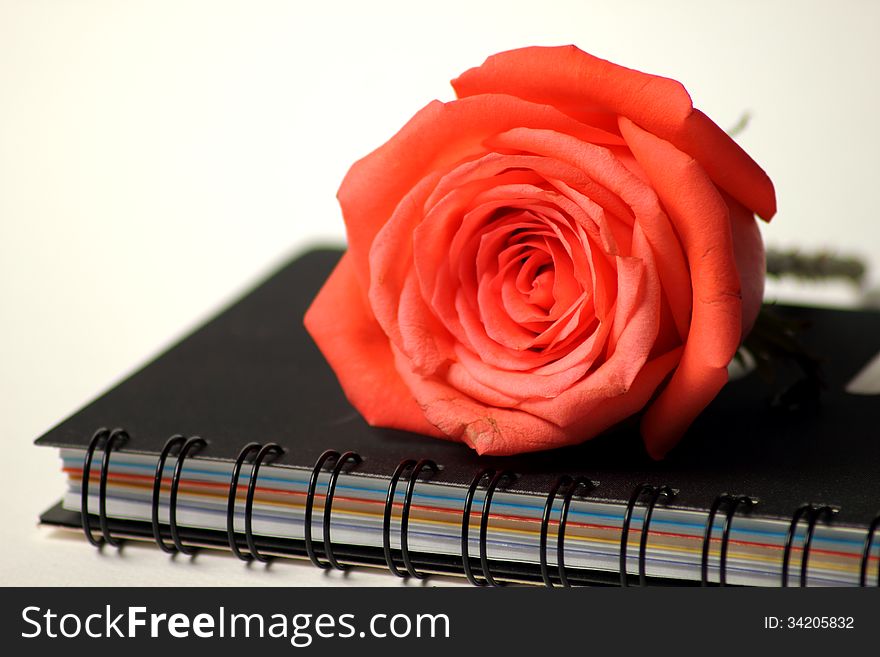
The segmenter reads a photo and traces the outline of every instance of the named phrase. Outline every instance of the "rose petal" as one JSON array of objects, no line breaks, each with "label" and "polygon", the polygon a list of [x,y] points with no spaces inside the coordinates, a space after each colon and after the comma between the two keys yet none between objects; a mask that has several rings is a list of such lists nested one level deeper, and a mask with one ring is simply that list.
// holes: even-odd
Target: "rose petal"
[{"label": "rose petal", "polygon": [[625,118],[620,118],[620,127],[636,158],[649,177],[675,225],[690,263],[693,303],[691,326],[679,366],[666,387],[647,411],[642,422],[642,433],[649,454],[660,459],[678,440],[693,420],[717,394],[727,380],[727,367],[740,342],[742,319],[740,284],[735,261],[728,207],[706,173],[694,159],[671,144],[647,132]]},{"label": "rose petal", "polygon": [[635,219],[641,226],[656,255],[656,263],[662,285],[677,327],[682,336],[686,335],[690,319],[691,303],[689,296],[681,294],[681,290],[690,287],[689,274],[679,239],[658,201],[655,191],[621,164],[611,152],[604,148],[585,143],[571,136],[540,130],[514,129],[492,138],[491,143],[498,146],[518,149],[547,156],[572,165],[589,174],[603,187],[617,195],[626,202],[635,214]]},{"label": "rose petal", "polygon": [[763,300],[766,269],[766,259],[764,246],[761,234],[752,212],[729,196],[725,198],[729,208],[734,250],[742,295],[742,334],[743,338],[749,334],[760,311]]},{"label": "rose petal", "polygon": [[336,374],[349,400],[370,425],[401,429],[438,437],[445,435],[429,422],[395,368],[388,339],[374,319],[355,277],[351,256],[345,253],[303,317],[305,326]]},{"label": "rose petal", "polygon": [[487,94],[472,98],[445,103],[433,101],[420,111],[396,134],[385,144],[351,166],[338,191],[337,195],[345,220],[349,247],[358,279],[365,290],[369,284],[369,251],[374,238],[409,191],[428,175],[446,172],[462,160],[479,156],[488,152],[482,143],[488,136],[517,126],[540,127],[569,133],[597,143],[622,144],[618,136],[581,123],[552,107],[528,102],[513,96],[497,94]]},{"label": "rose petal", "polygon": [[397,319],[397,324],[401,339],[400,348],[410,359],[415,370],[425,376],[433,374],[443,366],[453,353],[453,342],[447,331],[434,315],[421,297],[417,278],[414,272],[410,272],[400,296]]},{"label": "rose petal", "polygon": [[460,98],[490,93],[507,93],[531,101],[565,109],[577,118],[585,105],[590,111],[603,110],[625,117],[697,159],[716,183],[745,205],[769,221],[776,212],[775,191],[769,177],[739,145],[699,110],[694,109],[690,97],[684,87],[677,81],[626,68],[588,54],[573,46],[523,48],[493,55],[481,66],[469,70],[451,83]]},{"label": "rose petal", "polygon": [[447,436],[463,441],[481,454],[513,454],[543,449],[550,445],[567,440],[563,429],[547,421],[525,412],[501,407],[488,407],[464,395],[444,382],[434,378],[423,378],[409,370],[407,359],[392,347],[398,371],[418,402],[423,407],[426,418]]}]

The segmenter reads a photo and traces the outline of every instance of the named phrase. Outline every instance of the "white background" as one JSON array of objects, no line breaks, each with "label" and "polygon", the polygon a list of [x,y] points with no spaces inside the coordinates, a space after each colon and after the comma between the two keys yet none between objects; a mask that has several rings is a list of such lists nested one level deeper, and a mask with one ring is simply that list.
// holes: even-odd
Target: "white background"
[{"label": "white background", "polygon": [[198,322],[280,262],[311,243],[343,240],[343,225],[333,195],[348,166],[392,135],[414,112],[433,98],[452,99],[448,80],[493,52],[526,45],[573,44],[615,62],[682,80],[699,107],[727,128],[747,109],[754,117],[740,141],[776,182],[780,211],[764,234],[768,245],[831,248],[864,255],[880,270],[878,82],[880,3],[856,0],[828,2],[636,2],[443,0],[434,2],[148,2],[0,0],[0,445],[3,449],[0,584],[199,584],[396,583],[384,575],[325,576],[306,566],[276,564],[269,572],[221,556],[171,560],[154,548],[134,548],[101,556],[78,538],[68,540],[35,525],[38,513],[56,501],[65,486],[54,451],[31,447],[32,440]]}]

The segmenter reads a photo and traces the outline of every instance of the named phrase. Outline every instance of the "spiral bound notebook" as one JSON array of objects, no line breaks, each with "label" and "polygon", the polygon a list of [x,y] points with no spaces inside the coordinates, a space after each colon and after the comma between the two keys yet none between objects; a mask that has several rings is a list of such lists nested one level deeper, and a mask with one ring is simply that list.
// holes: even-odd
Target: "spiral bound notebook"
[{"label": "spiral bound notebook", "polygon": [[518,457],[481,458],[460,444],[368,426],[347,402],[333,374],[301,325],[304,311],[339,257],[339,251],[313,251],[293,261],[220,315],[36,441],[38,445],[59,447],[69,486],[64,499],[40,518],[46,524],[80,529],[96,545],[134,539],[154,541],[167,552],[212,548],[231,550],[242,559],[307,558],[319,567],[376,566],[400,575],[461,574],[477,585],[523,582],[549,585],[591,584],[871,585],[880,583],[880,540],[875,540],[880,506],[880,399],[846,393],[843,389],[880,347],[880,313],[785,308],[780,310],[809,325],[803,341],[824,360],[825,389],[821,403],[770,404],[772,395],[795,381],[793,372],[781,370],[770,386],[754,375],[729,383],[664,462],[652,462],[645,454],[632,425],[576,447]]}]

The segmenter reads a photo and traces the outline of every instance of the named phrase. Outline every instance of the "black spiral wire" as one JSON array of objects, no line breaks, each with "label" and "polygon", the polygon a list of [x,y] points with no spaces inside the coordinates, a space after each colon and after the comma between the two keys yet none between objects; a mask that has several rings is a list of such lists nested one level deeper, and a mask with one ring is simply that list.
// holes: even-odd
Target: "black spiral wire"
[{"label": "black spiral wire", "polygon": [[[118,428],[111,431],[102,427],[94,433],[87,448],[82,470],[81,491],[81,511],[83,531],[89,543],[94,546],[100,548],[105,544],[117,547],[121,546],[121,541],[111,536],[106,506],[107,484],[110,462],[110,455],[113,449],[127,441],[129,437],[124,429]],[[88,510],[89,486],[92,463],[95,451],[102,442],[103,450],[99,483],[99,525],[101,532],[101,538],[97,538],[93,535]]]},{"label": "black spiral wire", "polygon": [[[493,578],[489,566],[487,540],[489,513],[495,491],[505,478],[511,484],[516,478],[515,474],[506,470],[496,471],[488,467],[478,472],[471,481],[462,510],[461,541],[461,552],[463,568],[468,581],[473,585],[478,587],[487,586],[499,587],[504,584]],[[483,579],[478,579],[474,574],[470,563],[469,546],[469,535],[470,521],[473,502],[477,488],[484,479],[489,480],[486,490],[480,517],[479,547],[480,555],[480,562]]]},{"label": "black spiral wire", "polygon": [[620,586],[625,587],[629,586],[627,568],[627,552],[629,532],[634,508],[642,497],[647,496],[648,500],[645,506],[645,513],[642,525],[638,559],[638,565],[639,585],[643,587],[647,585],[646,564],[646,557],[647,541],[654,509],[662,496],[668,503],[675,495],[677,491],[666,485],[656,486],[644,483],[635,488],[629,500],[624,515],[621,532],[619,561],[620,575]]},{"label": "black spiral wire", "polygon": [[[864,587],[868,586],[868,570],[870,558],[870,554],[875,535],[880,527],[880,513],[872,521],[868,528],[865,539],[860,567],[860,586]],[[880,587],[880,565],[878,565],[878,569],[876,586]]]},{"label": "black spiral wire", "polygon": [[[355,452],[348,451],[341,454],[334,450],[326,450],[318,459],[312,469],[306,501],[304,521],[304,541],[307,554],[311,562],[317,567],[323,569],[333,568],[339,570],[343,570],[347,567],[338,561],[333,551],[330,528],[333,499],[338,479],[344,466],[350,462],[358,466],[362,461],[361,456]],[[323,545],[326,562],[321,561],[314,548],[312,536],[312,522],[315,497],[319,475],[327,463],[335,460],[335,465],[331,473],[325,498],[322,523],[323,527]]]},{"label": "black spiral wire", "polygon": [[439,470],[439,466],[433,461],[429,459],[422,459],[414,467],[407,486],[401,520],[401,548],[402,558],[406,569],[410,576],[416,579],[422,579],[426,576],[419,572],[414,567],[410,555],[408,545],[408,530],[410,514],[414,492],[415,484],[418,479],[425,470],[429,470],[435,475]]},{"label": "black spiral wire", "polygon": [[248,457],[260,451],[262,445],[256,442],[252,442],[245,445],[240,451],[234,463],[227,498],[227,538],[230,549],[238,559],[248,562],[255,558],[251,553],[242,552],[240,548],[234,525],[235,515],[235,506],[238,490],[241,470]]},{"label": "black spiral wire", "polygon": [[562,587],[570,587],[565,567],[565,534],[570,505],[575,494],[578,490],[583,489],[584,495],[595,489],[599,484],[584,477],[574,479],[568,475],[562,475],[556,481],[547,496],[543,512],[540,532],[539,555],[542,580],[547,588],[553,588],[554,584],[549,571],[547,552],[549,526],[554,503],[561,489],[565,487],[557,533],[557,566],[560,583]]},{"label": "black spiral wire", "polygon": [[829,523],[838,510],[834,506],[811,504],[800,506],[794,513],[787,532],[784,547],[781,580],[781,587],[788,587],[789,575],[789,569],[794,540],[798,526],[801,520],[806,520],[807,526],[802,551],[800,571],[800,587],[807,587],[807,580],[810,551],[816,525],[822,519]]},{"label": "black spiral wire", "polygon": [[394,497],[399,480],[405,471],[412,468],[417,462],[413,459],[404,459],[398,465],[393,473],[389,482],[384,508],[383,523],[383,551],[386,565],[390,572],[400,578],[405,578],[407,573],[399,570],[392,556],[391,537],[390,538],[393,504]]},{"label": "black spiral wire", "polygon": [[711,535],[716,516],[722,506],[726,508],[722,529],[722,535],[719,559],[719,586],[726,586],[726,570],[728,550],[732,521],[739,508],[743,508],[748,512],[757,504],[757,500],[748,496],[724,493],[716,498],[711,507],[705,528],[702,550],[701,571],[701,586],[709,586],[708,570]]},{"label": "black spiral wire", "polygon": [[166,553],[173,554],[178,551],[176,546],[166,544],[162,535],[159,517],[161,487],[167,458],[174,449],[180,450],[186,439],[183,435],[175,434],[167,440],[158,458],[153,483],[151,512],[151,519],[153,538],[159,548]]},{"label": "black spiral wire", "polygon": [[259,448],[253,461],[247,489],[245,509],[245,538],[248,549],[253,559],[262,562],[268,562],[270,558],[258,552],[253,532],[253,509],[256,486],[261,465],[267,458],[280,456],[284,451],[282,447],[276,443],[268,443]]},{"label": "black spiral wire", "polygon": [[180,536],[177,520],[177,503],[179,487],[185,459],[192,453],[206,446],[207,442],[199,437],[191,437],[184,442],[177,456],[171,482],[169,505],[169,527],[172,540],[176,550],[181,554],[190,555],[195,553],[196,549],[184,545]]}]

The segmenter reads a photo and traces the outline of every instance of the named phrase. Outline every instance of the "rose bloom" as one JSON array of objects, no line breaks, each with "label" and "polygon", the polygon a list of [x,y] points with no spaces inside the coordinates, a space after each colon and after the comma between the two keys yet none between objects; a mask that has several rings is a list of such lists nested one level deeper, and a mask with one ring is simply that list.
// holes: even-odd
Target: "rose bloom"
[{"label": "rose bloom", "polygon": [[680,82],[620,67],[572,47],[524,48],[495,55],[452,82],[459,100],[427,104],[388,142],[352,166],[338,192],[350,246],[305,315],[305,325],[334,370],[349,400],[370,423],[464,442],[482,454],[507,455],[580,443],[645,408],[639,426],[649,455],[661,459],[726,382],[728,364],[759,313],[765,270],[764,250],[754,213],[768,220],[775,212],[775,190],[765,172],[722,130],[695,107]]}]

